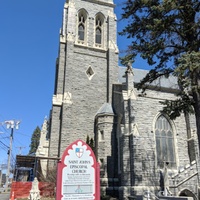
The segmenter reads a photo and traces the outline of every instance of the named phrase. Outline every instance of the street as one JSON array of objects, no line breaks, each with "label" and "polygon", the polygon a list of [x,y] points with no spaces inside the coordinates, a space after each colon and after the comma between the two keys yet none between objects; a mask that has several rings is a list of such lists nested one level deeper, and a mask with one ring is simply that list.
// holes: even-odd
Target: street
[{"label": "street", "polygon": [[0,193],[0,199],[3,200],[9,200],[10,194],[11,193]]}]

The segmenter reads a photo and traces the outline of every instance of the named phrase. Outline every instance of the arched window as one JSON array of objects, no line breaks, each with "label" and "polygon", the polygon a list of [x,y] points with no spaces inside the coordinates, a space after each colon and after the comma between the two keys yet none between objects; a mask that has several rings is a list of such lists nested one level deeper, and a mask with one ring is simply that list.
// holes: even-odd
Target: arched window
[{"label": "arched window", "polygon": [[87,16],[84,10],[81,10],[78,15],[78,41],[82,41],[83,42],[85,41],[86,33],[86,22]]},{"label": "arched window", "polygon": [[78,36],[79,40],[84,40],[84,30],[85,32],[84,28],[85,30],[84,25],[80,24],[78,28]]},{"label": "arched window", "polygon": [[101,29],[100,28],[96,28],[96,38],[95,42],[98,44],[101,44]]},{"label": "arched window", "polygon": [[101,16],[100,14],[96,16],[95,31],[95,44],[100,45],[101,47],[102,43],[102,39],[103,25],[103,16]]},{"label": "arched window", "polygon": [[174,136],[172,127],[169,121],[164,115],[160,115],[157,119],[156,123],[155,124],[155,132],[156,142],[157,160],[157,166],[163,168],[164,166],[164,162],[169,164],[167,166],[171,168],[176,166],[175,155]]}]

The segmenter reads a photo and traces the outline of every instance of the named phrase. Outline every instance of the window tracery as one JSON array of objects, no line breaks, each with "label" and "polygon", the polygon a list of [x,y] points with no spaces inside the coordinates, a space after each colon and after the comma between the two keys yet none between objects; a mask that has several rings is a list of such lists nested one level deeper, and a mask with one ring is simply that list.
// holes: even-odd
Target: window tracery
[{"label": "window tracery", "polygon": [[103,27],[104,19],[103,21],[104,17],[103,18],[102,14],[98,14],[95,19],[95,46],[98,47],[102,47],[103,45]]},{"label": "window tracery", "polygon": [[160,115],[157,119],[155,125],[155,131],[156,143],[157,161],[157,165],[162,168],[164,167],[164,162],[169,164],[167,166],[172,168],[176,166],[175,155],[175,154],[174,135],[172,127],[169,121],[164,115]]},{"label": "window tracery", "polygon": [[101,25],[102,27],[102,23],[100,19],[101,18],[97,18],[96,20],[96,24],[95,39],[95,43],[100,44],[102,43],[102,29]]},{"label": "window tracery", "polygon": [[86,40],[86,29],[87,15],[85,11],[84,10],[80,10],[82,11],[79,11],[78,16],[78,43],[84,44]]}]

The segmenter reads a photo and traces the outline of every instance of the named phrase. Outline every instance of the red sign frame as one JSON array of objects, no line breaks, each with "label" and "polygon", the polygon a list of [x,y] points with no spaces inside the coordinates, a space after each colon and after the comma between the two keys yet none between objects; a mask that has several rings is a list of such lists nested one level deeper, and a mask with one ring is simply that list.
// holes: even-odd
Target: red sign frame
[{"label": "red sign frame", "polygon": [[[57,177],[56,196],[56,200],[66,200],[70,199],[75,200],[75,199],[82,200],[100,200],[100,168],[99,163],[96,162],[96,158],[90,146],[85,143],[85,142],[81,140],[77,140],[69,145],[64,152],[60,161],[58,161],[57,170]],[[90,187],[85,185],[85,188],[88,187],[90,188],[90,199],[85,196],[86,194],[82,193],[83,190],[78,191],[80,182],[80,180],[86,177],[86,174],[88,178],[89,176],[90,182]],[[65,191],[68,194],[64,194],[64,191],[65,190],[67,190],[67,192]],[[72,179],[73,184],[71,184],[70,179]],[[64,188],[69,188],[71,187],[72,189],[64,189]],[[77,187],[76,191],[73,187]],[[69,193],[74,190],[74,193]],[[88,172],[92,172],[93,173],[89,174],[88,173]],[[88,171],[88,168],[92,170]],[[84,189],[84,183],[82,185]],[[79,180],[79,182],[75,182]],[[67,186],[64,185],[67,184]]]}]

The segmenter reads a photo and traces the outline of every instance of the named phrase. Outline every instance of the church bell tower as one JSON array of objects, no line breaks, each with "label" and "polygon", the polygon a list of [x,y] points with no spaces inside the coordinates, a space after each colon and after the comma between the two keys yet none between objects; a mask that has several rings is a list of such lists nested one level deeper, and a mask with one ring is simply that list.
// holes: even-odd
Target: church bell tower
[{"label": "church bell tower", "polygon": [[62,153],[69,144],[78,139],[86,140],[87,134],[90,138],[94,138],[94,123],[96,114],[103,104],[107,103],[111,103],[112,84],[117,81],[118,63],[118,48],[116,44],[116,16],[114,13],[114,5],[113,0],[67,0],[64,5],[62,26],[60,32],[58,57],[56,63],[55,88],[53,97],[51,114],[50,119],[50,140],[49,157],[58,157],[62,156]]}]

